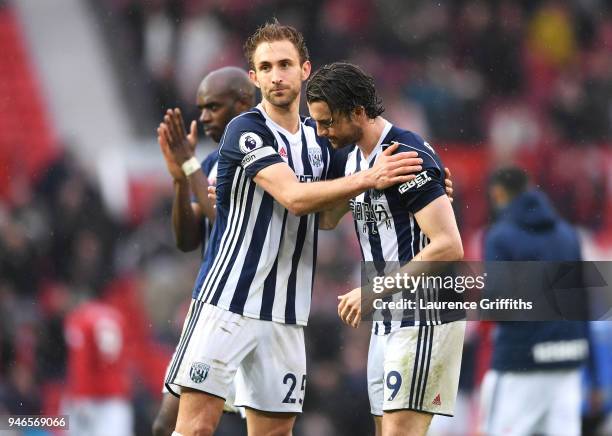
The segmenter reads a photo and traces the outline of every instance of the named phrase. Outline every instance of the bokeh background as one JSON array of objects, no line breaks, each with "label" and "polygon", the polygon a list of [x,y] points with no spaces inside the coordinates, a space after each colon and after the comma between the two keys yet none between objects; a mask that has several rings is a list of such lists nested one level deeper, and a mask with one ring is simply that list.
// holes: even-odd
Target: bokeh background
[{"label": "bokeh background", "polygon": [[[482,235],[491,220],[485,182],[493,168],[512,162],[525,167],[539,187],[549,194],[558,211],[580,230],[585,260],[612,260],[612,6],[605,0],[545,1],[294,0],[0,0],[0,414],[56,414],[71,386],[63,322],[80,301],[94,298],[116,308],[130,322],[123,341],[137,434],[148,434],[159,402],[164,369],[179,336],[199,262],[199,253],[182,254],[175,248],[170,225],[171,185],[154,134],[165,108],[179,106],[189,120],[197,117],[194,92],[205,73],[224,65],[246,66],[241,47],[246,37],[272,16],[304,32],[314,68],[335,60],[350,60],[372,74],[384,99],[388,119],[429,139],[454,175],[456,209],[467,259],[480,260]],[[336,315],[336,296],[358,285],[359,250],[349,218],[336,232],[321,232],[314,300],[307,334],[309,381],[304,414],[297,422],[296,435],[372,435],[366,389],[365,368],[369,332],[368,325],[356,331],[341,327]],[[479,384],[488,364],[491,325],[470,322],[465,345],[460,395],[456,418],[437,418],[431,434],[471,435],[475,428]],[[612,409],[612,329],[607,322],[593,322],[594,337],[602,363],[597,401],[585,381],[585,428],[590,431],[606,419]],[[244,434],[242,421],[224,417],[219,434]],[[202,159],[215,145],[202,136],[196,153]]]}]

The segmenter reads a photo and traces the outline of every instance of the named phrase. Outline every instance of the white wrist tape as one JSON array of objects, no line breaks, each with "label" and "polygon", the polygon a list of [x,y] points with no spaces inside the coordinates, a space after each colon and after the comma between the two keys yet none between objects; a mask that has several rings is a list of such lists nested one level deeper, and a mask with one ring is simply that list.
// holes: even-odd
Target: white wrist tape
[{"label": "white wrist tape", "polygon": [[201,166],[200,163],[196,157],[192,157],[181,165],[182,170],[187,177],[188,177],[197,171],[200,170]]}]

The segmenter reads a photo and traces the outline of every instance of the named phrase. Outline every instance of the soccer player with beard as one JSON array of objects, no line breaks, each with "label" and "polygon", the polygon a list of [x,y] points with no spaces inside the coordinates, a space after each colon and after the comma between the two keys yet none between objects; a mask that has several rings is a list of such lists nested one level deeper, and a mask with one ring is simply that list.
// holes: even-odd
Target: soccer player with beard
[{"label": "soccer player with beard", "polygon": [[[191,123],[190,134],[186,134],[180,110],[176,109],[168,111],[158,129],[158,140],[169,172],[173,179],[175,192],[172,213],[173,228],[177,247],[182,251],[192,251],[200,247],[203,254],[214,217],[214,209],[211,201],[206,198],[207,186],[214,186],[216,182],[218,151],[217,147],[201,163],[202,171],[197,171],[187,176],[180,165],[194,156],[197,139],[197,129],[196,120]],[[211,72],[202,80],[197,91],[196,102],[205,134],[218,144],[229,121],[255,104],[255,87],[251,82],[246,71],[236,67],[225,67]],[[164,385],[162,402],[153,426],[153,435],[158,436],[170,436],[174,428],[178,412],[179,399],[168,391]],[[238,411],[233,406],[233,397],[234,393],[232,388],[223,410],[231,412]],[[197,194],[197,201],[192,200],[193,193]]]},{"label": "soccer player with beard", "polygon": [[[331,181],[325,181],[331,156],[327,140],[317,137],[314,122],[298,116],[301,83],[309,77],[311,67],[302,35],[291,27],[273,23],[260,27],[245,43],[250,79],[262,90],[263,102],[229,122],[221,140],[217,173],[216,219],[206,256],[195,283],[192,303],[165,383],[171,391],[180,385],[181,395],[175,435],[210,435],[216,428],[230,387],[236,375],[236,406],[247,406],[247,426],[250,435],[290,435],[296,415],[301,412],[306,384],[306,368],[303,329],[308,320],[315,261],[319,211],[371,189],[381,189],[415,179],[411,172],[421,170],[414,152],[392,154],[396,147],[391,147],[380,156],[376,165],[357,174]],[[198,163],[189,158],[182,163],[183,170],[190,174]]]},{"label": "soccer player with beard", "polygon": [[[344,214],[351,209],[364,262],[373,262],[379,275],[391,274],[399,262],[404,272],[416,267],[414,261],[450,261],[462,259],[462,245],[453,210],[444,190],[444,168],[434,149],[418,135],[395,126],[380,116],[384,109],[375,89],[373,79],[355,65],[338,62],[320,68],[308,82],[306,93],[309,110],[319,135],[328,138],[338,151],[333,166],[334,175],[359,174],[373,167],[394,142],[400,144],[399,151],[416,151],[423,162],[422,169],[413,181],[395,184],[383,189],[369,189],[321,215],[322,228],[333,228]],[[407,310],[392,318],[374,322],[368,357],[368,392],[378,435],[425,435],[434,414],[452,415],[457,392],[465,326],[463,311],[421,310]],[[361,319],[362,291],[358,288],[340,297],[338,313],[345,323],[357,328]],[[417,298],[435,302],[439,296],[435,289],[417,290]],[[394,291],[388,290],[377,297],[389,295]]]}]

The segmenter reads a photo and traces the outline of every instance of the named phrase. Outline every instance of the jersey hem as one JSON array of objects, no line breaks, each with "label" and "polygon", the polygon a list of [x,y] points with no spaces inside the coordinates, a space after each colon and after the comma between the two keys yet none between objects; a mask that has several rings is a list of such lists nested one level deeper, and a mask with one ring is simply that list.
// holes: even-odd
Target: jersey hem
[{"label": "jersey hem", "polygon": [[[393,328],[387,333],[374,333],[374,327],[372,328],[371,335],[380,336],[387,336],[396,331],[408,328],[413,328],[423,326],[437,326],[449,324],[453,322],[463,321],[466,320],[465,313],[461,313],[453,314],[451,313],[446,315],[450,317],[450,319],[446,319],[440,322],[429,322],[424,324],[416,325],[407,325]],[[382,323],[383,321],[378,320],[374,322]],[[400,322],[399,320],[395,322]]]},{"label": "jersey hem", "polygon": [[287,325],[297,325],[303,327],[307,326],[307,320],[296,320],[296,322],[288,322],[282,318],[272,316],[271,319],[264,318],[260,315],[250,312],[243,311],[241,312],[238,308],[234,308],[230,305],[216,304],[204,302],[205,304],[209,304],[220,308],[221,309],[246,317],[263,321],[269,321]]}]

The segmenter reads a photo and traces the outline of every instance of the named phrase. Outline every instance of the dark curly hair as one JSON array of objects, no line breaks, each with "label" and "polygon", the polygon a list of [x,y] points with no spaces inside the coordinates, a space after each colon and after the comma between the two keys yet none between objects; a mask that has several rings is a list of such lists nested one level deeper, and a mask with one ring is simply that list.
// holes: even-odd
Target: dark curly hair
[{"label": "dark curly hair", "polygon": [[382,102],[376,91],[373,78],[367,74],[358,66],[344,62],[336,62],[322,67],[313,74],[306,87],[307,103],[319,101],[327,103],[332,113],[340,113],[347,116],[358,106],[362,106],[369,118],[374,119],[385,111]]},{"label": "dark curly hair", "polygon": [[250,69],[254,70],[255,68],[253,60],[253,56],[258,46],[264,42],[270,42],[286,40],[290,41],[294,45],[298,52],[300,59],[300,63],[302,64],[309,59],[309,54],[302,33],[291,26],[281,24],[275,19],[259,27],[246,41],[244,45],[244,52],[248,62]]}]

